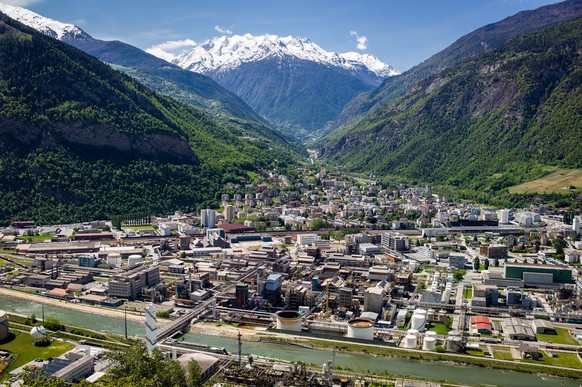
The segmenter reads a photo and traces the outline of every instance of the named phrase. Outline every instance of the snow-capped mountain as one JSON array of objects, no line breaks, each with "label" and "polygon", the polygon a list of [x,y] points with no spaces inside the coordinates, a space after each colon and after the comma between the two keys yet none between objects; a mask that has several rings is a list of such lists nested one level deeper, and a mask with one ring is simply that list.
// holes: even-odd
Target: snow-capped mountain
[{"label": "snow-capped mountain", "polygon": [[352,52],[340,54],[326,51],[309,39],[290,36],[284,37],[273,35],[266,35],[254,36],[246,33],[245,35],[224,36],[213,38],[195,46],[189,51],[177,56],[173,56],[157,47],[146,50],[152,54],[171,61],[183,68],[200,73],[224,72],[233,70],[245,63],[260,61],[269,58],[280,58],[291,57],[356,72],[369,71],[382,78],[400,73],[371,55]]},{"label": "snow-capped mountain", "polygon": [[222,36],[194,45],[189,51],[176,55],[163,49],[171,45],[163,44],[146,50],[152,54],[170,61],[182,68],[210,76],[223,86],[237,94],[259,113],[293,132],[303,129],[309,132],[321,129],[334,120],[348,102],[360,93],[374,89],[387,77],[399,74],[393,68],[371,55],[352,52],[340,54],[326,51],[310,40],[291,36],[281,37],[274,35],[247,35]]},{"label": "snow-capped mountain", "polygon": [[0,11],[10,17],[44,34],[65,42],[72,40],[92,40],[93,38],[78,27],[72,24],[63,23],[42,16],[26,9],[6,4],[0,3]]},{"label": "snow-capped mountain", "polygon": [[117,41],[105,41],[94,38],[75,25],[63,23],[40,15],[26,9],[0,3],[0,12],[46,35],[65,42],[107,63],[123,66],[124,71],[150,88],[201,108],[226,113],[225,117],[233,116],[253,121],[263,122],[262,118],[238,96],[224,88],[207,76],[188,71],[150,54],[136,47]]}]

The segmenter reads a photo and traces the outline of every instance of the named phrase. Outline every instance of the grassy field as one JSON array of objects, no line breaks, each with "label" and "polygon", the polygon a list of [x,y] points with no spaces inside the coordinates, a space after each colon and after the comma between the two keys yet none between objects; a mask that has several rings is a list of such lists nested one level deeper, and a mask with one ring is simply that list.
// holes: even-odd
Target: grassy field
[{"label": "grassy field", "polygon": [[502,351],[495,349],[494,348],[493,355],[495,359],[506,360],[514,360],[512,355],[510,351]]},{"label": "grassy field", "polygon": [[546,194],[547,193],[567,193],[569,187],[573,186],[577,189],[582,189],[582,169],[563,169],[561,168],[539,179],[508,188],[510,192],[519,194],[532,193]]},{"label": "grassy field", "polygon": [[443,323],[438,323],[432,322],[430,325],[429,330],[432,331],[433,331],[440,335],[447,335],[447,333],[451,330]]},{"label": "grassy field", "polygon": [[472,294],[473,292],[471,287],[464,287],[463,290],[463,297],[464,299],[468,299],[472,298]]},{"label": "grassy field", "polygon": [[582,364],[575,353],[557,352],[555,353],[556,357],[549,357],[546,353],[542,351],[543,357],[539,361],[531,360],[524,360],[524,362],[533,363],[539,364],[540,362],[547,365],[582,369]]},{"label": "grassy field", "polygon": [[67,351],[72,349],[75,345],[60,341],[53,341],[48,347],[43,347],[35,346],[30,335],[29,334],[16,331],[12,331],[8,339],[0,343],[0,350],[8,351],[13,355],[17,357],[14,363],[9,368],[5,374],[23,365],[36,358],[40,358],[44,360],[61,355]]},{"label": "grassy field", "polygon": [[126,225],[122,227],[124,230],[129,229],[136,231],[145,230],[155,230],[155,228],[151,225]]},{"label": "grassy field", "polygon": [[550,343],[560,344],[575,345],[580,345],[569,333],[567,329],[563,328],[555,328],[557,333],[556,335],[548,334],[536,334],[538,341],[544,341]]}]

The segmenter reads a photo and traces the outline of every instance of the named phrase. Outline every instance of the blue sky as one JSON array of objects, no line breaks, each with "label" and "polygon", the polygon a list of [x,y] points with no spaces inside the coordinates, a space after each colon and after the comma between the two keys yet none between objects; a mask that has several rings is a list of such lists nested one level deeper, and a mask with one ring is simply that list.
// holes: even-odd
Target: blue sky
[{"label": "blue sky", "polygon": [[190,0],[0,0],[6,3],[22,6],[40,14],[64,22],[76,24],[94,37],[108,40],[117,39],[144,49],[168,41],[181,41],[189,39],[199,42],[221,34],[217,30],[227,31],[237,34],[250,33],[256,35],[268,33],[285,36],[291,35],[309,38],[326,50],[339,52],[354,51],[372,54],[401,71],[406,70],[446,47],[465,34],[487,24],[495,22],[523,10],[527,10],[557,2],[553,0],[323,0],[319,1],[297,0],[230,0],[197,1]]}]

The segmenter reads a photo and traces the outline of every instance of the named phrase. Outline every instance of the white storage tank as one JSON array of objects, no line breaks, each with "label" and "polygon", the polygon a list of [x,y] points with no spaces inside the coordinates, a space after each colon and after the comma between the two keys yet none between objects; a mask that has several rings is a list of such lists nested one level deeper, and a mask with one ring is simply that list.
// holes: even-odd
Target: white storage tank
[{"label": "white storage tank", "polygon": [[436,346],[436,339],[433,337],[428,336],[430,337],[425,336],[423,343],[422,349],[426,351],[434,351]]},{"label": "white storage tank", "polygon": [[128,258],[128,266],[131,267],[135,266],[145,260],[141,255],[135,254],[134,255],[130,255]]},{"label": "white storage tank", "polygon": [[0,310],[0,341],[4,340],[5,339],[9,336],[9,320],[8,316],[6,312],[2,310]]},{"label": "white storage tank", "polygon": [[285,330],[299,332],[301,331],[302,323],[302,316],[299,312],[290,310],[283,310],[285,311],[280,311],[276,313],[276,329],[281,330]]},{"label": "white storage tank", "polygon": [[417,329],[408,329],[407,331],[407,335],[413,335],[418,336],[419,332]]},{"label": "white storage tank", "polygon": [[411,328],[417,330],[423,330],[424,328],[425,323],[426,319],[426,315],[414,313],[412,316],[411,323]]},{"label": "white storage tank", "polygon": [[404,338],[404,348],[412,349],[417,347],[417,336],[415,335],[406,335]]},{"label": "white storage tank", "polygon": [[435,314],[436,314],[434,309],[429,309],[427,315],[427,321],[434,321],[435,319]]},{"label": "white storage tank", "polygon": [[365,340],[373,340],[374,334],[374,321],[366,318],[355,318],[348,321],[348,328],[347,337]]},{"label": "white storage tank", "polygon": [[116,253],[111,253],[107,255],[107,264],[111,266],[120,267],[122,264],[122,259],[120,254]]},{"label": "white storage tank", "polygon": [[437,334],[436,332],[432,331],[426,331],[424,335],[425,337],[429,337],[436,338]]},{"label": "white storage tank", "polygon": [[414,310],[414,314],[417,314],[425,316],[427,315],[428,311],[424,309],[419,308]]}]

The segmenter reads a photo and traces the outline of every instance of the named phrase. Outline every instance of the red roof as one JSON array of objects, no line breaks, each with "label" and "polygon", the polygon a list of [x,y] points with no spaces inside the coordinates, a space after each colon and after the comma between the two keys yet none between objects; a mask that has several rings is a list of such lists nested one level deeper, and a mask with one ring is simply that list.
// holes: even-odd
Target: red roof
[{"label": "red roof", "polygon": [[250,231],[254,231],[254,229],[241,224],[231,223],[222,223],[224,224],[219,224],[217,227],[222,229],[229,233],[238,233]]},{"label": "red roof", "polygon": [[491,323],[489,317],[483,315],[479,315],[477,316],[472,316],[470,319],[471,324],[478,324],[482,323],[483,324],[487,324],[491,327]]}]

